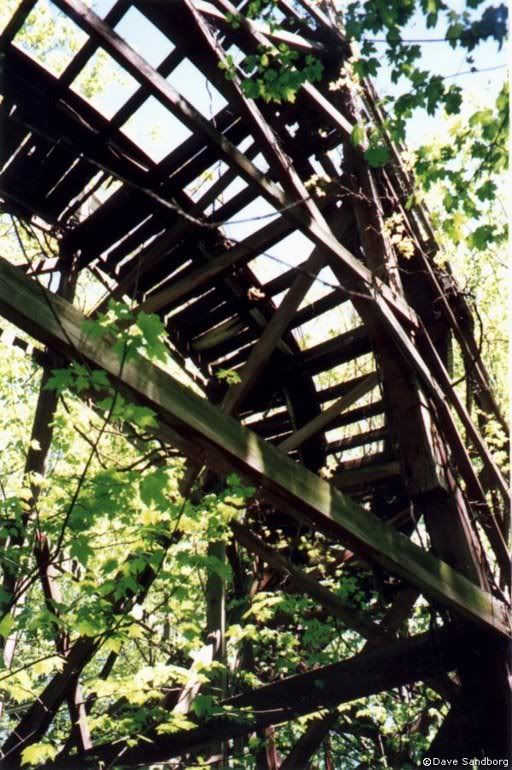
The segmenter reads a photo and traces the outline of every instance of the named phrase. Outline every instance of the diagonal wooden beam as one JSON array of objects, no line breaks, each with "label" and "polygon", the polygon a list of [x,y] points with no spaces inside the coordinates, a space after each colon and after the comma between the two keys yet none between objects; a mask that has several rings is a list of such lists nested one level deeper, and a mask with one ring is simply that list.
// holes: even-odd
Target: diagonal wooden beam
[{"label": "diagonal wooden beam", "polygon": [[[318,273],[324,264],[325,254],[323,249],[316,246],[305,263],[301,267],[292,285],[266,327],[261,337],[253,348],[241,372],[239,383],[231,387],[222,401],[221,408],[224,413],[233,415],[237,413],[247,395],[254,386],[256,380],[289,326],[299,307],[315,280]],[[338,237],[341,237],[351,221],[349,214],[344,209],[335,212],[332,222]]]},{"label": "diagonal wooden beam", "polygon": [[121,375],[118,360],[108,343],[87,338],[82,331],[84,316],[75,308],[25,276],[22,271],[0,258],[0,313],[30,334],[69,357],[85,359],[94,367],[104,369],[112,379],[153,409],[164,423],[188,444],[203,450],[212,469],[223,474],[228,468],[235,469],[256,484],[269,501],[329,536],[335,538],[408,581],[441,604],[502,635],[510,634],[510,624],[506,607],[446,564],[420,548],[314,474],[301,467],[214,406],[199,397],[164,371],[141,358],[125,363]]},{"label": "diagonal wooden beam", "polygon": [[232,521],[231,528],[237,541],[249,551],[257,556],[268,564],[279,573],[289,576],[297,588],[309,596],[328,611],[332,616],[339,619],[348,627],[353,629],[366,639],[374,639],[387,642],[392,636],[371,619],[367,613],[360,612],[349,607],[343,600],[273,548],[265,543],[246,526],[236,521]]},{"label": "diagonal wooden beam", "polygon": [[[332,51],[329,51],[321,42],[314,40],[310,40],[298,34],[279,29],[272,31],[268,24],[261,22],[247,19],[251,29],[265,36],[276,45],[283,43],[294,49],[306,54],[313,53],[320,55],[332,55]],[[213,22],[223,30],[233,31],[232,25],[226,16],[217,8],[212,3],[201,0],[193,0],[194,8],[201,13],[204,17]]]},{"label": "diagonal wooden beam", "polygon": [[156,312],[196,290],[237,264],[249,261],[262,250],[268,248],[289,234],[291,228],[289,222],[283,217],[279,217],[228,249],[211,262],[201,266],[182,279],[178,279],[169,287],[153,293],[137,308],[146,312]]},{"label": "diagonal wooden beam", "polygon": [[278,447],[283,451],[290,452],[316,433],[327,428],[340,413],[347,409],[376,386],[378,382],[378,377],[376,373],[371,373],[361,382],[356,385],[353,389],[336,401],[329,407],[284,440]]},{"label": "diagonal wooden beam", "polygon": [[[228,699],[219,704],[233,708],[237,718],[221,716],[210,720],[199,727],[165,736],[151,735],[152,743],[146,739],[129,748],[123,743],[101,746],[76,758],[75,770],[96,767],[100,761],[114,764],[122,751],[122,764],[127,767],[165,762],[172,758],[201,748],[213,740],[225,740],[246,734],[273,724],[279,724],[309,713],[418,681],[422,681],[443,672],[452,671],[470,657],[477,645],[482,649],[482,640],[476,637],[468,641],[461,633],[448,626],[437,630],[435,640],[430,632],[408,639],[389,642],[340,662],[308,671]],[[54,762],[45,766],[46,770],[64,770],[64,765]]]},{"label": "diagonal wooden beam", "polygon": [[[340,712],[334,710],[315,720],[309,725],[282,763],[280,770],[309,770],[310,765],[309,761],[321,742],[340,719]],[[394,633],[409,615],[418,597],[413,589],[404,589],[398,593],[386,614],[379,628],[390,634]],[[364,651],[370,648],[373,641],[369,640],[363,649]],[[353,707],[357,712],[357,705]]]},{"label": "diagonal wooden beam", "polygon": [[197,110],[120,37],[80,0],[54,0],[55,4],[91,36],[97,39],[113,58],[192,131],[201,134],[209,144],[215,147],[228,164],[234,166],[249,184],[255,184],[264,198],[279,211],[297,223],[302,232],[316,244],[325,248],[330,260],[341,264],[346,272],[345,278],[355,282],[357,290],[372,298],[381,296],[408,326],[416,327],[418,322],[416,315],[403,299],[396,297],[390,288],[376,277],[334,237],[328,228],[310,211],[303,211],[300,197],[291,196],[268,178],[234,145],[224,136]]},{"label": "diagonal wooden beam", "polygon": [[[300,177],[295,170],[290,158],[283,151],[280,141],[264,117],[256,101],[248,98],[244,95],[238,75],[236,73],[233,79],[228,80],[226,86],[238,107],[252,124],[257,138],[258,138],[270,167],[274,169],[278,179],[284,190],[300,202],[300,207],[316,221],[328,230],[328,225],[321,215],[316,203],[311,197]],[[223,48],[213,34],[209,26],[201,15],[194,7],[192,0],[182,0],[184,6],[188,11],[193,22],[196,33],[202,41],[210,62],[214,66],[221,66],[227,69],[229,65]],[[224,0],[219,1],[227,7],[228,11],[236,15],[237,11],[236,7]],[[266,42],[266,37],[258,35],[257,39]]]}]

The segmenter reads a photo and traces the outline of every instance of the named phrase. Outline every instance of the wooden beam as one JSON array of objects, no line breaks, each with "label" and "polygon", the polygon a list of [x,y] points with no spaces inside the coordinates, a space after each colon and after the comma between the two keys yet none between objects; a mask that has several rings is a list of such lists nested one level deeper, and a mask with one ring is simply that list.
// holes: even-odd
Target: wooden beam
[{"label": "wooden beam", "polygon": [[[271,438],[290,433],[290,424],[287,412],[284,410],[264,419],[259,419],[246,425],[252,430],[264,438]],[[384,410],[383,402],[379,400],[376,402],[344,412],[335,417],[331,425],[332,428],[343,427],[382,414]],[[341,391],[342,395],[349,390],[340,388],[336,390]],[[355,382],[360,378],[356,378],[348,382]]]},{"label": "wooden beam", "polygon": [[[197,110],[101,19],[80,0],[54,0],[56,5],[91,36],[96,38],[119,64],[123,67],[155,97],[192,131],[201,134],[210,145],[215,146],[227,163],[237,168],[241,176],[250,184],[255,184],[264,198],[275,208],[297,223],[302,232],[316,244],[326,249],[326,253],[334,263],[342,265],[345,272],[343,284],[347,276],[355,283],[357,289],[369,298],[383,298],[408,326],[416,327],[419,323],[416,315],[402,298],[397,298],[390,288],[373,274],[336,239],[324,222],[313,215],[313,209],[303,212],[301,197],[293,197],[267,178],[243,153],[224,136]],[[284,157],[281,163],[290,166]]]},{"label": "wooden beam", "polygon": [[232,521],[231,528],[237,541],[252,553],[264,561],[279,573],[289,576],[298,589],[309,596],[321,606],[325,608],[329,614],[341,620],[345,625],[354,630],[366,639],[374,639],[388,641],[392,637],[386,632],[365,613],[352,609],[339,597],[278,552],[266,544],[246,526],[236,521]]},{"label": "wooden beam", "polygon": [[[110,295],[103,299],[94,312],[101,312],[106,309],[110,296],[117,300],[131,290],[135,284],[140,285],[142,277],[152,270],[166,258],[175,246],[200,225],[193,221],[194,217],[203,217],[204,210],[236,179],[236,173],[229,168],[195,203],[191,201],[187,211],[191,215],[191,219],[180,218],[177,214],[174,226],[168,227],[163,233],[137,254],[128,265],[128,270],[120,275],[117,283]],[[247,151],[248,157],[252,157],[259,151],[254,143]],[[120,244],[121,260],[127,250],[125,240]],[[165,290],[161,289],[164,293],[161,297],[162,307],[169,304],[166,300]],[[154,304],[155,311],[159,309],[158,304],[155,300],[157,293],[156,291],[151,298]],[[176,295],[171,294],[171,301],[176,300]],[[186,291],[186,284],[182,284],[182,291]],[[113,249],[109,254],[109,261],[113,254]],[[213,216],[214,220],[218,215],[214,212]],[[286,222],[286,226],[290,229],[290,225]]]},{"label": "wooden beam", "polygon": [[384,441],[388,434],[387,428],[385,426],[369,430],[364,433],[359,433],[331,442],[327,448],[327,454],[333,454],[380,441]]},{"label": "wooden beam", "polygon": [[400,463],[395,460],[390,460],[379,463],[367,462],[367,466],[361,465],[360,467],[346,470],[338,469],[331,480],[332,484],[338,489],[350,489],[357,486],[373,484],[376,482],[398,477],[400,476]]},{"label": "wooden beam", "polygon": [[345,410],[373,389],[378,384],[378,378],[376,373],[372,373],[345,395],[343,396],[305,425],[284,440],[279,446],[282,451],[289,452],[296,448],[309,438],[318,432],[327,428],[341,412]]},{"label": "wooden beam", "polygon": [[[280,141],[263,115],[257,102],[246,97],[243,91],[238,73],[227,81],[225,87],[242,113],[253,126],[254,133],[262,147],[263,153],[285,191],[298,202],[298,208],[327,229],[328,225],[322,217],[315,201],[308,192],[305,185],[284,151]],[[198,38],[202,38],[205,54],[215,69],[220,65],[228,69],[229,65],[224,49],[202,16],[194,7],[192,0],[182,0],[183,5],[188,11]],[[219,0],[229,13],[237,15],[237,8],[226,0]],[[266,46],[268,41],[263,35],[251,31],[249,35]],[[241,28],[244,27],[245,16],[239,16]]]},{"label": "wooden beam", "polygon": [[141,358],[125,363],[121,373],[118,359],[107,342],[90,340],[82,331],[84,316],[75,308],[25,276],[19,269],[0,258],[0,313],[25,331],[69,357],[89,361],[92,366],[103,369],[125,389],[135,394],[137,399],[151,407],[178,437],[203,450],[212,469],[221,474],[231,467],[259,486],[262,496],[300,520],[358,551],[366,558],[376,561],[392,573],[399,575],[439,603],[502,635],[510,634],[510,621],[506,607],[446,564],[420,548],[314,474],[299,466],[214,406],[199,397],[164,371]]},{"label": "wooden beam", "polygon": [[[311,722],[285,759],[281,765],[280,770],[310,770],[310,759],[322,741],[339,720],[341,715],[337,709]],[[410,614],[418,597],[416,592],[411,589],[403,589],[396,596],[391,606],[388,610],[381,624],[380,628],[390,634],[396,632],[399,627]],[[372,641],[368,641],[364,648],[363,652],[371,647]],[[352,706],[353,711],[357,711],[357,706]],[[352,717],[351,712],[347,716]]]},{"label": "wooden beam", "polygon": [[[213,740],[225,740],[244,735],[272,724],[279,724],[309,713],[418,681],[424,681],[442,672],[452,671],[477,648],[482,649],[482,641],[477,635],[469,639],[449,626],[436,630],[435,645],[430,632],[412,638],[393,641],[354,656],[346,660],[296,675],[231,698],[219,704],[233,708],[238,718],[220,716],[206,722],[200,727],[166,736],[150,735],[151,744],[146,738],[130,748],[122,742],[98,747],[77,757],[74,770],[97,767],[99,761],[114,765],[121,752],[123,766],[147,765],[164,762],[186,753],[199,750]],[[62,763],[52,762],[45,766],[45,770],[64,770]]]},{"label": "wooden beam", "polygon": [[348,295],[340,288],[333,290],[319,299],[312,302],[299,310],[290,325],[289,330],[294,329],[310,321],[319,317],[328,311],[339,307],[348,300]]},{"label": "wooden beam", "polygon": [[291,319],[313,283],[323,263],[321,251],[316,247],[304,266],[304,272],[299,274],[280,305],[277,309],[267,325],[260,338],[252,349],[247,360],[240,373],[240,382],[231,387],[222,401],[221,410],[227,414],[236,414],[241,406],[246,396],[250,391],[273,353],[287,328]]}]

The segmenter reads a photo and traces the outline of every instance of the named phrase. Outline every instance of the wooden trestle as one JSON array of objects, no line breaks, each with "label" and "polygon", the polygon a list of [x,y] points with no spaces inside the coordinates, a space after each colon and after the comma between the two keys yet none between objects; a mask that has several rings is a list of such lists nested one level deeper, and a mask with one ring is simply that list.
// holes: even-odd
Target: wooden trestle
[{"label": "wooden trestle", "polygon": [[[458,671],[450,712],[430,751],[437,756],[508,756],[507,640],[510,634],[507,486],[467,408],[450,384],[449,351],[453,340],[468,363],[468,385],[480,410],[505,427],[474,338],[471,313],[449,270],[436,265],[437,244],[424,205],[406,205],[413,186],[398,149],[389,141],[390,163],[371,170],[350,137],[359,121],[382,124],[375,93],[368,81],[357,98],[345,88],[328,90],[352,51],[316,3],[276,0],[284,19],[280,31],[244,19],[235,29],[228,19],[237,9],[229,0],[117,1],[103,20],[78,0],[52,0],[88,37],[59,77],[38,64],[16,41],[35,0],[23,0],[1,36],[1,209],[27,222],[37,218],[60,238],[60,258],[20,268],[0,259],[0,313],[48,348],[36,358],[48,374],[55,354],[101,367],[131,397],[154,408],[159,418],[158,436],[188,457],[195,468],[204,464],[220,477],[232,468],[257,484],[258,496],[279,517],[325,534],[347,561],[356,556],[397,578],[399,617],[406,618],[420,592],[450,620],[436,638],[443,654],[437,656],[429,635],[398,641],[395,621],[378,626],[369,612],[355,613],[284,554],[264,543],[257,529],[234,524],[233,538],[367,640],[371,646],[357,657],[243,694],[226,694],[229,703],[273,711],[252,726],[229,720],[126,748],[122,766],[166,761],[221,739],[226,741],[325,708],[422,679],[432,684],[446,671]],[[142,359],[120,366],[106,345],[88,340],[81,331],[82,316],[71,303],[78,273],[89,270],[104,283],[109,298],[126,298],[165,321],[173,358],[191,370],[201,397]],[[111,747],[92,745],[79,695],[80,674],[98,650],[96,641],[87,637],[57,641],[67,662],[37,696],[3,746],[4,767],[18,767],[22,749],[44,737],[61,705],[67,704],[73,726],[71,742],[82,754],[72,767],[93,767],[114,757]],[[318,85],[303,84],[294,103],[266,104],[246,99],[236,79],[227,81],[220,66],[232,44],[247,54],[281,42],[323,61],[324,77]],[[103,49],[138,82],[137,90],[108,120],[71,87],[98,49]],[[153,96],[191,134],[157,164],[123,132],[123,126]],[[174,48],[155,70],[114,29],[132,7],[168,37]],[[205,117],[168,80],[184,61],[195,66],[226,104],[215,116]],[[27,471],[43,472],[56,398],[42,389],[33,431],[42,448],[27,459]],[[254,260],[291,235],[305,256],[300,264],[282,249],[277,276],[262,284],[251,267]],[[336,721],[332,713],[309,728],[296,752],[303,766]],[[385,219],[400,212],[414,251],[405,259],[386,235]],[[222,228],[270,205],[273,217],[254,221],[249,235],[235,243]],[[329,313],[351,302],[357,322],[327,337]],[[434,553],[418,548],[410,539],[412,523],[423,517]],[[306,323],[325,330],[324,338],[300,346],[298,332]],[[37,558],[47,599],[54,589],[41,542]],[[200,194],[190,192],[222,160],[217,178]],[[216,377],[221,369],[236,369],[241,381],[230,387]],[[60,277],[59,292],[50,292],[38,282],[49,272]],[[111,180],[120,184],[103,203],[94,191]],[[320,171],[328,178],[322,196],[307,182]],[[329,481],[317,474],[333,456],[336,461]],[[10,665],[16,649],[7,642],[4,660]],[[493,572],[482,544],[482,533],[492,552]],[[147,593],[154,576],[149,568],[142,580]],[[328,433],[344,426],[346,433],[329,440]],[[471,458],[457,425],[471,443]],[[347,459],[346,451],[361,448],[356,458]],[[474,457],[486,472],[477,474]],[[228,191],[239,180],[236,195]]]}]

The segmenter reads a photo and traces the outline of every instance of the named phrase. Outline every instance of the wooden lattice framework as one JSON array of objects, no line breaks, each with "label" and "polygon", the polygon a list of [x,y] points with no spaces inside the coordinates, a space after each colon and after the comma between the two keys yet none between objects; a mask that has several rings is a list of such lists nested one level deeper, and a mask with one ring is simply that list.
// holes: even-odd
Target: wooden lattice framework
[{"label": "wooden lattice framework", "polygon": [[[507,546],[507,486],[479,430],[451,384],[449,358],[453,339],[467,362],[468,381],[479,409],[504,426],[474,337],[471,313],[448,269],[436,266],[437,246],[424,205],[406,205],[413,186],[398,149],[390,143],[391,163],[371,170],[349,138],[361,116],[378,125],[382,119],[371,82],[356,96],[346,88],[327,90],[352,51],[318,2],[276,0],[284,18],[280,32],[245,20],[235,29],[226,18],[237,10],[228,0],[117,1],[103,20],[78,0],[53,0],[87,35],[87,41],[57,78],[22,51],[14,42],[36,0],[23,0],[0,38],[2,73],[2,209],[22,219],[40,218],[60,236],[60,258],[23,270],[0,259],[0,313],[48,348],[36,354],[47,378],[55,353],[102,368],[121,389],[159,414],[158,436],[189,458],[191,475],[204,464],[220,477],[232,468],[257,485],[258,495],[276,514],[325,534],[349,561],[354,555],[394,576],[398,588],[385,625],[347,609],[342,601],[260,537],[256,527],[233,524],[233,539],[369,641],[368,649],[353,658],[229,698],[231,704],[258,709],[257,728],[268,732],[267,768],[280,766],[271,748],[271,727],[298,716],[412,682],[430,680],[452,704],[430,751],[434,756],[509,756],[507,650],[510,627],[507,598],[510,582]],[[165,320],[175,360],[193,362],[202,398],[147,362],[120,363],[106,345],[83,338],[81,313],[70,304],[78,272],[90,268],[114,298],[126,297]],[[115,761],[120,746],[91,746],[80,689],[80,674],[98,650],[94,639],[84,636],[62,646],[65,664],[33,702],[3,746],[5,767],[18,767],[22,749],[44,737],[60,707],[68,704],[72,745],[86,754],[50,765],[77,768]],[[279,41],[322,60],[326,74],[320,85],[303,84],[294,103],[266,104],[246,99],[236,80],[227,80],[219,66],[232,43],[246,53]],[[123,751],[122,766],[147,765],[186,755],[219,739],[228,742],[256,728],[225,718],[172,736],[155,736]],[[133,94],[108,121],[70,87],[99,47],[103,49],[139,83]],[[154,97],[192,133],[157,164],[120,130],[149,97]],[[173,51],[154,70],[113,29],[133,5],[173,43]],[[166,79],[185,59],[192,63],[226,101],[219,113],[208,120]],[[261,285],[248,263],[294,232],[311,251],[307,260]],[[357,327],[302,350],[293,331],[350,301],[361,320]],[[443,655],[434,650],[431,634],[400,640],[395,634],[420,592],[438,607],[446,622],[435,638]],[[42,449],[30,451],[26,467],[42,473],[51,438],[56,395],[41,388],[33,431]],[[335,711],[314,722],[280,768],[309,767],[309,758],[337,721]],[[255,223],[251,234],[239,243],[226,238],[221,227],[259,198],[267,202],[277,216]],[[318,374],[371,354],[375,371],[319,389]],[[383,220],[399,211],[415,250],[407,259],[390,243]],[[337,282],[319,300],[306,301],[320,271],[328,265]],[[424,519],[434,554],[410,542],[412,516]],[[192,195],[191,185],[220,160],[224,170],[200,197]],[[207,631],[222,636],[224,603],[216,596]],[[90,205],[98,185],[113,178],[121,185],[107,200]],[[306,184],[321,168],[330,182],[318,198]],[[52,596],[53,585],[43,547],[38,555],[44,590]],[[222,367],[237,370],[241,382],[229,387],[214,376]],[[37,277],[51,271],[60,279],[56,293],[43,289]],[[329,456],[338,458],[335,472],[328,481],[317,474]],[[342,425],[355,428],[348,437],[329,441],[325,433]],[[244,181],[237,194],[214,206],[237,178]],[[360,459],[342,460],[339,455],[355,447],[365,448]],[[4,656],[10,666],[16,643],[7,639]],[[149,591],[153,576],[150,568],[142,577],[143,593]],[[440,675],[456,671],[448,693]],[[493,571],[481,543],[483,534],[492,552]],[[265,171],[254,164],[257,157],[264,157]]]}]

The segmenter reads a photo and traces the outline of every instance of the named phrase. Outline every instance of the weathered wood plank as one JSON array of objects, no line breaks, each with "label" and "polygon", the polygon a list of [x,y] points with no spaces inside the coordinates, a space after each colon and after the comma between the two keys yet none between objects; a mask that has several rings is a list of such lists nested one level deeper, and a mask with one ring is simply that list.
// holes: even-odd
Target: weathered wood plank
[{"label": "weathered wood plank", "polygon": [[357,486],[373,484],[377,482],[400,476],[400,463],[395,460],[390,460],[379,463],[369,462],[365,468],[364,464],[357,468],[337,470],[332,480],[333,485],[338,489],[350,489]]},{"label": "weathered wood plank", "polygon": [[334,441],[328,444],[327,450],[327,454],[333,454],[369,444],[379,441],[383,441],[387,435],[387,430],[384,426],[379,428],[376,428],[363,433],[358,433],[354,435]]},{"label": "weathered wood plank", "polygon": [[224,473],[227,468],[233,468],[258,485],[262,495],[300,520],[341,541],[391,572],[399,575],[438,602],[502,635],[510,634],[510,621],[505,606],[447,565],[421,549],[312,473],[292,462],[284,455],[179,383],[162,370],[142,359],[126,362],[120,375],[119,362],[107,344],[86,338],[81,328],[85,317],[69,304],[26,277],[23,272],[0,259],[0,311],[7,319],[38,339],[72,358],[77,357],[105,370],[112,378],[152,408],[177,435],[204,450],[210,466],[217,472]]},{"label": "weathered wood plank", "polygon": [[288,452],[296,448],[313,435],[321,430],[325,430],[334,420],[339,414],[357,401],[363,396],[372,390],[378,382],[378,378],[376,373],[372,373],[350,391],[310,421],[284,440],[278,447],[283,451]]}]

